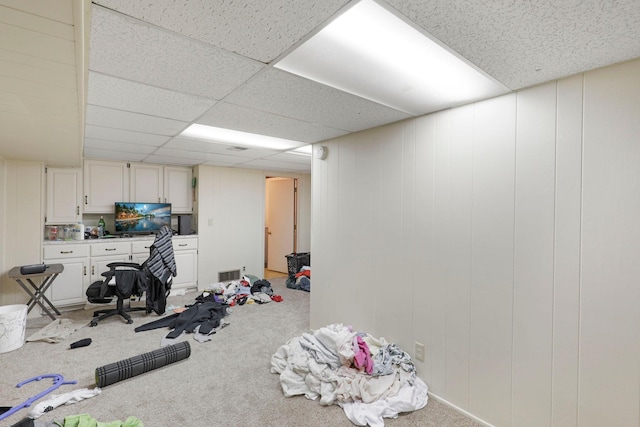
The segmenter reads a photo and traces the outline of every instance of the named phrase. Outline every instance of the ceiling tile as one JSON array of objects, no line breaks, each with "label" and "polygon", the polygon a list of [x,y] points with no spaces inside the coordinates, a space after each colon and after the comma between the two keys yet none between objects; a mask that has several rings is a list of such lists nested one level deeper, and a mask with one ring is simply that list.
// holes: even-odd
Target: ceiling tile
[{"label": "ceiling tile", "polygon": [[233,90],[263,68],[263,64],[211,45],[207,45],[147,24],[94,5],[92,9],[92,18],[89,63],[90,70],[180,92],[216,99],[220,99]]},{"label": "ceiling tile", "polygon": [[387,3],[415,22],[440,41],[513,90],[529,86],[640,56],[640,8],[637,0],[622,0],[614,2],[600,1],[566,0],[561,1],[473,2],[466,0],[386,0]]},{"label": "ceiling tile", "polygon": [[88,87],[88,103],[95,105],[179,120],[192,121],[199,117],[208,109],[214,105],[216,101],[206,98],[172,91],[90,71]]},{"label": "ceiling tile", "polygon": [[189,123],[170,119],[162,118],[136,113],[117,110],[91,105],[87,105],[86,119],[86,123],[105,127],[157,134],[171,136],[175,135],[182,131]]},{"label": "ceiling tile", "polygon": [[236,105],[225,102],[219,102],[198,119],[196,123],[237,130],[310,143],[322,141],[344,135],[347,131],[306,121],[299,120],[268,112],[258,110],[253,108]]},{"label": "ceiling tile", "polygon": [[246,158],[237,156],[227,153],[222,154],[214,153],[205,153],[182,150],[166,148],[159,148],[154,154],[159,156],[172,157],[177,157],[185,159],[192,159],[198,161],[198,163],[209,161],[220,161],[232,163],[236,163],[247,162]]},{"label": "ceiling tile", "polygon": [[348,131],[356,131],[374,127],[408,118],[410,115],[393,109],[283,71],[271,68],[260,74],[227,97],[226,101],[239,105],[289,117],[311,123],[315,123]]},{"label": "ceiling tile", "polygon": [[324,0],[320,2],[311,0],[273,0],[257,2],[218,0],[158,0],[142,2],[126,0],[97,0],[96,3],[181,34],[266,63],[270,62],[303,38],[328,19],[350,1],[348,0]]},{"label": "ceiling tile", "polygon": [[160,146],[169,140],[169,136],[145,133],[99,126],[88,124],[85,128],[85,138],[99,139],[129,143],[134,143],[143,145]]},{"label": "ceiling tile", "polygon": [[99,139],[85,138],[85,148],[90,148],[104,150],[143,154],[150,154],[158,148],[150,145],[145,145],[134,143],[117,142]]},{"label": "ceiling tile", "polygon": [[166,156],[150,155],[143,160],[147,163],[160,164],[176,165],[185,166],[194,166],[202,163],[202,161],[197,161],[190,159],[175,157]]},{"label": "ceiling tile", "polygon": [[263,169],[267,169],[284,171],[285,170],[306,171],[310,172],[311,168],[311,162],[307,165],[303,164],[298,164],[289,162],[285,162],[273,160],[262,159],[258,159],[243,164],[243,167]]},{"label": "ceiling tile", "polygon": [[84,157],[89,158],[118,161],[131,161],[136,162],[141,161],[147,157],[147,154],[107,150],[100,149],[89,147],[85,147],[84,152]]}]

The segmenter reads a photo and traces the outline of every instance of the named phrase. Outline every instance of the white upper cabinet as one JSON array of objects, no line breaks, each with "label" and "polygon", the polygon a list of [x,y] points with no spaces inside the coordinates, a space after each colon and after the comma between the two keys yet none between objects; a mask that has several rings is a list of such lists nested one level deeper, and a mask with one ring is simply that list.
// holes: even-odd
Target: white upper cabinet
[{"label": "white upper cabinet", "polygon": [[114,202],[129,201],[129,171],[127,163],[90,160],[84,160],[84,213],[114,213]]},{"label": "white upper cabinet", "polygon": [[156,203],[163,202],[163,167],[159,165],[140,163],[130,163],[130,201],[135,202],[152,202]]},{"label": "white upper cabinet", "polygon": [[75,223],[82,220],[82,170],[69,168],[46,168],[47,189],[46,198],[46,213],[45,224],[56,224]]},{"label": "white upper cabinet", "polygon": [[164,166],[164,201],[172,204],[172,213],[192,213],[193,201],[192,178],[192,169],[187,167],[169,166]]},{"label": "white upper cabinet", "polygon": [[192,213],[193,200],[192,187],[192,169],[188,167],[174,166],[166,166],[142,163],[132,163],[85,160],[84,165],[84,197],[83,204],[85,213],[113,213],[115,202],[159,202],[172,204],[172,213]]}]

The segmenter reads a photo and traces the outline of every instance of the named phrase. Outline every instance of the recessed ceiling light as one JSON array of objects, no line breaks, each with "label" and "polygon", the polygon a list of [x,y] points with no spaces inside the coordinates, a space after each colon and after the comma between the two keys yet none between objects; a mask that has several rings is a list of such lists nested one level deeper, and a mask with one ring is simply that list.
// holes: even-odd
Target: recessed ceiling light
[{"label": "recessed ceiling light", "polygon": [[509,89],[389,10],[372,0],[362,0],[333,21],[278,62],[275,67],[414,115],[420,115],[446,108],[507,93]]},{"label": "recessed ceiling light", "polygon": [[255,147],[276,150],[289,150],[306,144],[307,143],[297,141],[256,134],[221,128],[197,124],[192,124],[179,135],[182,137],[196,139],[238,146]]}]

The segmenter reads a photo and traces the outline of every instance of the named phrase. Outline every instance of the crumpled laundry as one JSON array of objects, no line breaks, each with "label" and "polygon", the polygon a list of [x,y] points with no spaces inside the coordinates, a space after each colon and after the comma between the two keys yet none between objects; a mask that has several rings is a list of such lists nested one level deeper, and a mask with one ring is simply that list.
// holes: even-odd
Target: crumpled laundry
[{"label": "crumpled laundry", "polygon": [[32,408],[28,414],[28,417],[32,419],[36,419],[45,413],[50,411],[62,405],[69,405],[96,396],[101,393],[101,389],[97,387],[93,389],[85,388],[79,389],[66,393],[58,395],[52,395],[47,399],[38,403]]},{"label": "crumpled laundry", "polygon": [[[304,395],[307,399],[318,400],[321,405],[336,404],[343,408],[346,415],[355,425],[377,427],[384,426],[383,418],[396,418],[399,413],[412,411],[420,409],[426,405],[428,398],[426,385],[416,374],[415,366],[408,355],[393,344],[387,344],[384,339],[377,339],[366,334],[353,332],[351,328],[340,324],[334,324],[291,339],[277,350],[271,360],[271,372],[279,374],[281,386],[285,396]],[[375,354],[369,353],[369,362],[365,358],[359,362],[355,362],[356,354],[366,351],[364,345],[360,345],[360,337],[363,344],[372,343],[368,351],[375,350]],[[368,375],[365,369],[356,368],[356,363],[371,367],[371,372],[375,373],[375,357],[381,353],[377,375]]]}]

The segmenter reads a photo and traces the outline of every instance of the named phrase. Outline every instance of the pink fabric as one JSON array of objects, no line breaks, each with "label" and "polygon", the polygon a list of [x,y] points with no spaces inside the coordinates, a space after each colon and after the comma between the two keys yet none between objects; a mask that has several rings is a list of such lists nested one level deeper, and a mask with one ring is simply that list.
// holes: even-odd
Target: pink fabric
[{"label": "pink fabric", "polygon": [[373,361],[370,354],[368,346],[362,339],[361,337],[356,335],[354,338],[354,353],[355,353],[353,361],[354,366],[358,369],[363,369],[367,374],[371,374],[373,371]]}]

